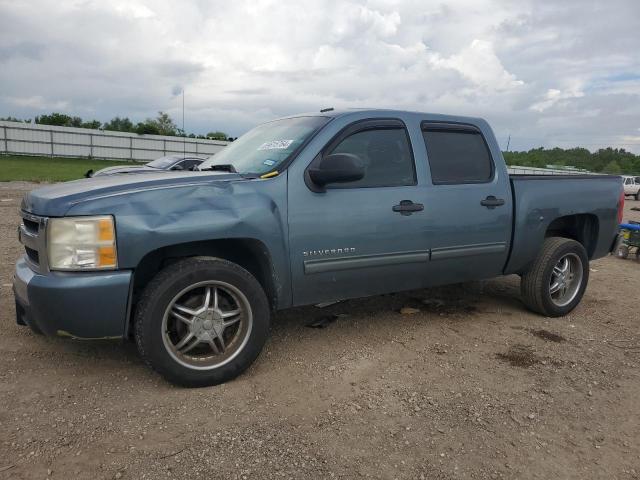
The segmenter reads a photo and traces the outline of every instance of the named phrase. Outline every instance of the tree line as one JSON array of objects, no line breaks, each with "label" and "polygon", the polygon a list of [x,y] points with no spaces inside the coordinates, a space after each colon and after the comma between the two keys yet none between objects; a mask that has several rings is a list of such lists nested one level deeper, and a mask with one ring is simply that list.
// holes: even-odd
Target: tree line
[{"label": "tree line", "polygon": [[[178,127],[168,113],[160,111],[156,118],[148,118],[143,121],[135,123],[131,121],[128,117],[116,117],[107,122],[103,123],[97,120],[84,120],[78,116],[72,116],[61,113],[54,113],[37,116],[33,119],[35,124],[57,126],[96,129],[132,133],[161,135],[229,141],[236,140],[221,131],[214,131],[210,132],[205,135],[188,134]],[[10,117],[0,118],[0,120],[21,122],[26,123],[32,123],[31,119],[24,120],[9,116]]]},{"label": "tree line", "polygon": [[546,149],[541,147],[527,151],[518,151],[502,152],[508,165],[526,166],[544,168],[548,166],[572,166],[592,172],[598,172],[610,174],[625,174],[640,175],[640,155],[636,155],[621,148],[604,148],[593,152],[581,147],[566,149],[558,148]]}]

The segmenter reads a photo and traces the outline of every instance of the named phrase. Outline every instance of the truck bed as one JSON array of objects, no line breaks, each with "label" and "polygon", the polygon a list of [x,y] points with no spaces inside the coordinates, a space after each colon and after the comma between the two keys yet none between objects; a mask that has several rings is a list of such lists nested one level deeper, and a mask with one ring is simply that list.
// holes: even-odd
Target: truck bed
[{"label": "truck bed", "polygon": [[536,256],[539,247],[548,231],[552,231],[554,226],[551,222],[570,222],[575,225],[576,235],[587,238],[587,251],[591,259],[603,257],[610,252],[618,230],[617,213],[622,186],[621,177],[609,175],[574,174],[560,175],[540,175],[514,174],[509,176],[514,203],[511,250],[505,270],[506,274],[519,273],[525,270]]},{"label": "truck bed", "polygon": [[508,174],[511,179],[539,180],[562,179],[600,179],[604,178],[608,179],[612,178],[617,179],[621,182],[621,177],[615,175],[597,174],[568,174],[556,175],[558,174],[550,175],[522,174]]}]

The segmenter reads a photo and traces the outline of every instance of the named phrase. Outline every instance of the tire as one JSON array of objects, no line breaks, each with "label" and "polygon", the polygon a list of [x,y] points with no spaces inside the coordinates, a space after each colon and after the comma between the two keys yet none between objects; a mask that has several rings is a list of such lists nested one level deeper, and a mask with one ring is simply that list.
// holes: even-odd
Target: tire
[{"label": "tire", "polygon": [[629,247],[626,245],[621,245],[617,248],[616,252],[616,256],[621,259],[625,259],[628,258],[629,252]]},{"label": "tire", "polygon": [[[559,317],[568,314],[579,304],[587,287],[589,275],[589,262],[587,254],[583,246],[574,240],[558,237],[546,238],[530,270],[522,276],[521,285],[521,291],[524,303],[530,310],[548,317]],[[558,288],[555,293],[550,292],[560,284],[568,285],[562,298],[563,288]],[[564,268],[565,259],[570,265],[564,273],[560,273],[559,264]],[[563,280],[558,281],[561,275]]]},{"label": "tire", "polygon": [[179,261],[160,271],[145,288],[137,305],[135,320],[135,339],[140,354],[146,363],[171,383],[188,387],[200,387],[220,384],[235,378],[250,366],[259,355],[268,337],[270,322],[270,308],[265,292],[254,276],[239,266],[223,259],[207,257],[194,257]]},{"label": "tire", "polygon": [[635,257],[636,262],[640,263],[640,247],[637,247]]},{"label": "tire", "polygon": [[33,333],[36,335],[43,336],[44,334],[41,329],[34,324],[32,323],[33,324],[28,324],[28,326],[32,333]]},{"label": "tire", "polygon": [[636,201],[640,201],[640,191],[638,191],[635,195],[635,199]]}]

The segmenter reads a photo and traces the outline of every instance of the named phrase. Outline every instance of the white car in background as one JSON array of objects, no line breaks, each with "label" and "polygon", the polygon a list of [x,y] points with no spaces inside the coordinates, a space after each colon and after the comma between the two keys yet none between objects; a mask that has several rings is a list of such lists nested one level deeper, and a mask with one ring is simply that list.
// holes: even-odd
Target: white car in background
[{"label": "white car in background", "polygon": [[626,196],[634,196],[636,200],[640,200],[640,177],[628,176],[623,176],[624,192]]},{"label": "white car in background", "polygon": [[193,170],[199,165],[209,158],[192,155],[185,156],[183,155],[168,155],[157,159],[143,165],[120,165],[104,168],[97,171],[89,170],[85,175],[86,178],[107,175],[112,175],[128,173],[156,173],[162,170],[168,171],[185,170]]}]

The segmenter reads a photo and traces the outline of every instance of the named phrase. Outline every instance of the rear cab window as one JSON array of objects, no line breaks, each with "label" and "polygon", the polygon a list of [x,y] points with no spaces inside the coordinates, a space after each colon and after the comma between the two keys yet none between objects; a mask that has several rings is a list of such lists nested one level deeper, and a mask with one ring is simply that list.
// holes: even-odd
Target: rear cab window
[{"label": "rear cab window", "polygon": [[423,139],[425,143],[432,180],[434,185],[445,184],[489,183],[494,179],[495,167],[488,146],[480,130],[473,125],[432,122],[422,122],[421,127]]}]

